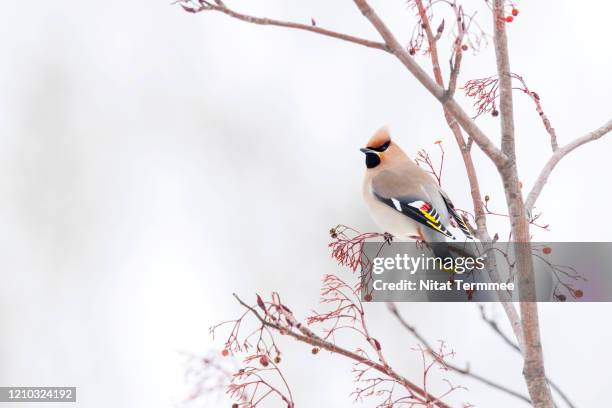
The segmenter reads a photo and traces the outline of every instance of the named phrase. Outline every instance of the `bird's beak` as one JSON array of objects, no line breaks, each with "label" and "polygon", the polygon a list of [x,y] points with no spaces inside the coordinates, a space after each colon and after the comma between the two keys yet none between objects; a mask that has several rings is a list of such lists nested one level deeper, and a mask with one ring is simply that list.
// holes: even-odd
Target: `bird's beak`
[{"label": "bird's beak", "polygon": [[360,148],[360,151],[365,154],[372,153],[376,153],[376,152],[368,148]]}]

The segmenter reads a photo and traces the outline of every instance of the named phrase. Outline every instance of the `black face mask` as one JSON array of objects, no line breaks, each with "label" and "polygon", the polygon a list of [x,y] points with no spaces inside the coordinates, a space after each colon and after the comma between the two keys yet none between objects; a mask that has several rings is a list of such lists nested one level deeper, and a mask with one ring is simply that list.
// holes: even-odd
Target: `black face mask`
[{"label": "black face mask", "polygon": [[373,168],[379,165],[381,161],[379,156],[375,153],[371,152],[373,153],[368,152],[367,154],[366,152],[366,159],[365,161],[367,168]]}]

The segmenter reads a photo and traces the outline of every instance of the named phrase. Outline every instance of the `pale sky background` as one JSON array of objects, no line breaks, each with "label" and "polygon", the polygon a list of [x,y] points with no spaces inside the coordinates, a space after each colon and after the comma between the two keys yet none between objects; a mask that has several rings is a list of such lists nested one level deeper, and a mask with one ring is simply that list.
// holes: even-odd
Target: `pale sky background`
[{"label": "pale sky background", "polygon": [[[327,251],[328,228],[341,222],[363,230],[375,230],[360,196],[363,159],[358,150],[378,126],[389,124],[396,139],[411,154],[441,138],[448,149],[444,187],[459,207],[469,208],[469,192],[459,156],[436,103],[394,58],[381,52],[305,33],[247,25],[218,15],[190,15],[164,1],[36,1],[0,3],[0,203],[2,282],[0,286],[0,385],[71,385],[79,387],[78,407],[169,407],[184,397],[179,349],[200,353],[222,346],[207,335],[208,326],[240,313],[230,294],[235,291],[246,297],[278,289],[298,316],[305,316],[317,303],[321,275],[338,271]],[[562,144],[603,124],[610,116],[612,58],[609,48],[610,3],[599,1],[516,2],[521,14],[509,28],[512,67],[538,92]],[[599,374],[612,360],[609,304],[543,304],[540,312],[547,370],[580,408],[612,404],[607,376]],[[610,218],[587,222],[579,214],[586,208],[604,208],[611,199],[608,184],[612,143],[609,136],[574,153],[559,165],[537,204],[552,232],[534,232],[539,240],[609,241]],[[457,352],[456,361],[524,393],[520,359],[481,323],[474,304],[404,304],[401,310],[431,340],[444,339]],[[284,339],[286,372],[299,406],[348,407],[353,386],[350,363],[323,353],[314,358],[306,347]],[[227,1],[240,10],[306,22],[313,16],[319,25],[377,39],[377,35],[350,1]],[[530,100],[515,95],[520,177],[529,188],[549,154],[548,139]],[[389,350],[398,369],[410,377],[418,375],[420,359],[410,348],[414,343],[380,305],[370,305],[373,330]],[[520,407],[520,402],[451,374],[452,381],[469,387],[448,399],[455,406],[467,400],[479,407]],[[403,41],[407,43],[413,17],[401,0],[371,2]],[[497,174],[480,153],[476,158],[484,193],[492,195],[492,208],[504,208]],[[461,81],[494,74],[491,46],[478,57],[466,56]],[[497,140],[497,120],[486,116],[479,124]],[[504,232],[501,219],[492,230]],[[491,308],[505,325],[501,310]]]}]

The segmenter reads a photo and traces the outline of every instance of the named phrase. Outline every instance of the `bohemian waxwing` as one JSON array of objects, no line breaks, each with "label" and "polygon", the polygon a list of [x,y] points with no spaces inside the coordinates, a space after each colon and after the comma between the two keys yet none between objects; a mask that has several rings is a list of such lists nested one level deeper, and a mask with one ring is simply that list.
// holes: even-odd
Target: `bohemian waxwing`
[{"label": "bohemian waxwing", "polygon": [[[440,242],[455,238],[448,229],[450,222],[449,217],[453,218],[466,237],[472,238],[466,225],[454,208],[452,203],[433,178],[412,161],[396,143],[392,141],[387,128],[381,128],[371,138],[365,148],[360,149],[365,155],[366,171],[363,183],[363,194],[371,215],[381,229],[400,239],[415,239],[429,243]],[[436,252],[436,248],[431,248]]]}]

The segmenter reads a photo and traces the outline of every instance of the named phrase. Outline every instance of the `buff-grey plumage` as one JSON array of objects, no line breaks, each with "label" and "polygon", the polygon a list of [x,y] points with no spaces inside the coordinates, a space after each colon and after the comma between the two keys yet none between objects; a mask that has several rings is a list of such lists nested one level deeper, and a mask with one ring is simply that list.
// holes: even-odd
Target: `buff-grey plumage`
[{"label": "buff-grey plumage", "polygon": [[371,215],[380,228],[400,239],[419,239],[428,242],[442,242],[449,238],[454,239],[454,235],[447,230],[452,217],[468,236],[470,235],[463,221],[454,210],[452,203],[433,178],[410,159],[396,143],[392,141],[387,127],[376,132],[362,151],[366,154],[367,169],[363,181],[363,195]]}]

